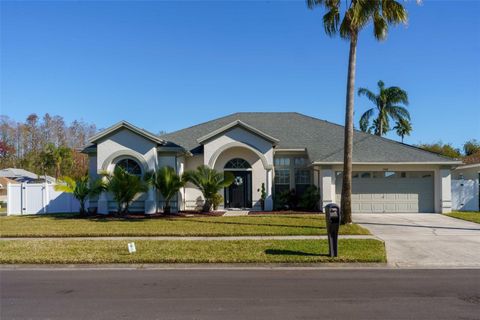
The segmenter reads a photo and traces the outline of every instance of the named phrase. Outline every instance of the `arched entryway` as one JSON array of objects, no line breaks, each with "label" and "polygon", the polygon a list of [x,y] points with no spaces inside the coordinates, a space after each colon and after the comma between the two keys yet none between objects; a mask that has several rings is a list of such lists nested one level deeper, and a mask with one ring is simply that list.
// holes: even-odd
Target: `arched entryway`
[{"label": "arched entryway", "polygon": [[229,187],[225,188],[224,200],[225,202],[225,208],[252,208],[252,168],[249,162],[241,158],[234,158],[227,162],[224,167],[224,172],[230,172],[234,177],[234,182]]}]

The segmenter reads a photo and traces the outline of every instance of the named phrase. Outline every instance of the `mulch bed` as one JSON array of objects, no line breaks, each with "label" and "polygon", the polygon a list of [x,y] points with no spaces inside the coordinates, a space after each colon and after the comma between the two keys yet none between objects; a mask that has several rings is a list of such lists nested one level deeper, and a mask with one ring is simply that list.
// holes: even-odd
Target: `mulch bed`
[{"label": "mulch bed", "polygon": [[151,219],[171,218],[192,217],[213,217],[222,216],[226,212],[222,211],[203,212],[197,211],[181,211],[177,213],[165,214],[161,212],[152,214],[140,213],[129,213],[125,215],[118,215],[114,213],[104,214],[89,214],[82,216],[76,215],[71,217],[74,218],[97,219],[114,220],[128,220]]},{"label": "mulch bed", "polygon": [[278,214],[282,215],[289,214],[323,214],[323,212],[319,211],[296,211],[288,210],[284,210],[282,211],[251,211],[250,210],[249,215],[273,215]]}]

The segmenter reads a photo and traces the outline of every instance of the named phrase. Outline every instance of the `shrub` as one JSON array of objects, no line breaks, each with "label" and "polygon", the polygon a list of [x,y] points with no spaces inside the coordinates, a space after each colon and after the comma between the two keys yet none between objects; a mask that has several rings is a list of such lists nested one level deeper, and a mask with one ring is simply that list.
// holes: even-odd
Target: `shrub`
[{"label": "shrub", "polygon": [[310,185],[312,186],[308,186],[300,198],[299,205],[300,208],[307,210],[317,210],[320,199],[320,194],[318,189],[316,186]]},{"label": "shrub", "polygon": [[217,193],[213,195],[211,200],[212,202],[212,204],[213,210],[217,210],[219,205],[222,203],[224,199],[223,196]]},{"label": "shrub", "polygon": [[286,190],[280,193],[277,198],[277,205],[278,209],[287,210],[294,210],[297,208],[299,200],[296,192],[294,188],[290,190]]}]

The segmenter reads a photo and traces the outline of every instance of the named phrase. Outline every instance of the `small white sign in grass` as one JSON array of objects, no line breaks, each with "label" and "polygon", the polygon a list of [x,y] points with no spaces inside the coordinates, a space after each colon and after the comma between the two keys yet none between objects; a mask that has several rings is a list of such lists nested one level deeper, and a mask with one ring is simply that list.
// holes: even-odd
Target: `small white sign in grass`
[{"label": "small white sign in grass", "polygon": [[129,244],[128,242],[128,250],[130,254],[133,253],[137,252],[136,251],[135,243],[134,242],[130,242]]}]

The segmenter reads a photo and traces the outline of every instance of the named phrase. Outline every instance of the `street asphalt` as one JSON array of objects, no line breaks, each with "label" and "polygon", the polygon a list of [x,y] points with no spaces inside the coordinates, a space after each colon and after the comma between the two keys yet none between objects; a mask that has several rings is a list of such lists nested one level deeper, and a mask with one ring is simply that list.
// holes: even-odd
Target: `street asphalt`
[{"label": "street asphalt", "polygon": [[447,270],[429,269],[420,270],[406,269],[356,269],[342,270],[328,269],[308,270],[304,269],[240,270],[215,269],[205,270],[127,270],[63,269],[47,268],[43,270],[10,270],[4,269],[0,271],[0,316],[1,320],[14,319],[228,319],[441,319],[480,319],[480,270],[456,269]]}]

